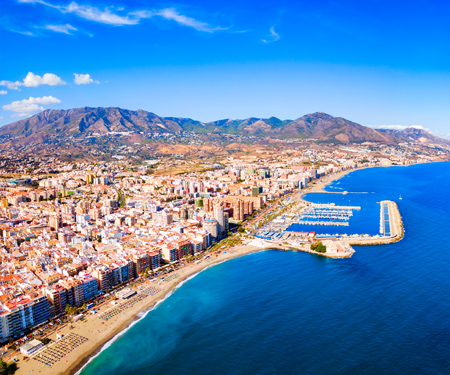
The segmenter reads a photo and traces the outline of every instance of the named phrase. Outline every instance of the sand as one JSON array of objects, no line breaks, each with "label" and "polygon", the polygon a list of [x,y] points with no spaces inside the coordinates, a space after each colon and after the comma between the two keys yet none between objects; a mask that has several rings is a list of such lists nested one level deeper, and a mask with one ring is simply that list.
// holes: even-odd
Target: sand
[{"label": "sand", "polygon": [[[73,329],[68,323],[58,331],[63,334],[75,333],[89,339],[49,368],[36,360],[32,359],[25,360],[21,354],[14,356],[19,359],[17,375],[28,374],[74,374],[93,356],[98,353],[105,344],[125,329],[134,321],[139,318],[137,314],[153,308],[157,302],[161,300],[178,285],[189,277],[207,268],[224,261],[262,250],[260,246],[244,245],[228,249],[224,252],[210,254],[210,259],[203,259],[199,264],[191,263],[175,271],[178,277],[168,282],[162,282],[159,277],[157,282],[145,282],[162,290],[155,295],[147,297],[130,308],[125,310],[123,315],[117,315],[113,318],[105,322],[99,318],[102,313],[112,308],[111,299],[105,301],[96,315],[88,314],[84,320],[73,323]],[[56,333],[49,335],[52,340],[56,340]]]},{"label": "sand", "polygon": [[325,176],[313,184],[308,185],[307,189],[303,189],[300,196],[302,197],[306,194],[311,193],[319,193],[342,194],[346,194],[346,192],[329,192],[324,190],[325,187],[330,184],[334,181],[339,179],[348,174],[355,171],[364,169],[367,167],[361,167],[363,168],[352,169],[341,171],[337,173],[330,175]]}]

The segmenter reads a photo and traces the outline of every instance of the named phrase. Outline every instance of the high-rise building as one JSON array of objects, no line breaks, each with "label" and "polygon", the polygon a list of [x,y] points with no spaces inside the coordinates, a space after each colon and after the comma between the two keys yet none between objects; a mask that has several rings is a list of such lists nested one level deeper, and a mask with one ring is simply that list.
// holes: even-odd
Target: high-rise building
[{"label": "high-rise building", "polygon": [[134,273],[138,276],[143,273],[148,269],[151,270],[151,259],[149,255],[145,252],[138,252],[140,253],[133,254],[132,258]]},{"label": "high-rise building", "polygon": [[66,288],[58,284],[54,284],[53,286],[45,289],[45,293],[51,304],[53,308],[54,315],[56,316],[61,314],[65,312],[65,309],[68,303],[67,292]]},{"label": "high-rise building", "polygon": [[95,268],[92,272],[92,276],[97,279],[97,285],[98,289],[103,291],[107,290],[111,288],[115,285],[115,282],[113,268],[111,267],[103,266],[103,265]]},{"label": "high-rise building", "polygon": [[221,202],[219,203],[215,203],[213,212],[214,218],[217,222],[219,226],[219,234],[223,234],[221,233],[225,232],[225,220],[223,203]]},{"label": "high-rise building", "polygon": [[61,216],[57,213],[53,214],[49,217],[49,227],[56,231],[58,231],[61,226]]},{"label": "high-rise building", "polygon": [[203,223],[203,229],[210,233],[211,237],[215,239],[219,236],[219,226],[218,222],[214,219],[210,219],[208,220],[204,220]]},{"label": "high-rise building", "polygon": [[258,196],[259,194],[263,193],[263,187],[261,186],[253,186],[252,189],[252,196]]},{"label": "high-rise building", "polygon": [[180,209],[180,219],[187,220],[188,218],[188,209],[187,207],[183,207],[181,208]]},{"label": "high-rise building", "polygon": [[47,297],[43,295],[38,295],[34,292],[28,295],[21,296],[6,302],[2,305],[0,305],[0,340],[4,341],[8,339],[8,337],[15,337],[24,335],[26,331],[43,323],[51,318],[53,314]]},{"label": "high-rise building", "polygon": [[86,184],[93,184],[95,177],[95,175],[91,174],[86,174]]},{"label": "high-rise building", "polygon": [[3,209],[7,208],[9,204],[9,203],[7,198],[4,198],[0,199],[0,208]]}]

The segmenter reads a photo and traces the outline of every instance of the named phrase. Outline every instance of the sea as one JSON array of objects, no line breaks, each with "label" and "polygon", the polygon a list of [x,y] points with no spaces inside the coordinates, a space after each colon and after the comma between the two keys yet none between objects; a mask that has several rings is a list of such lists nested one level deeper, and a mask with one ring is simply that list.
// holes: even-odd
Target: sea
[{"label": "sea", "polygon": [[[356,253],[349,259],[330,259],[303,252],[264,251],[228,261],[205,270],[176,289],[172,295],[146,314],[106,347],[81,370],[81,375],[103,375],[146,374],[151,375],[210,374],[318,374],[450,374],[450,162],[444,162],[401,167],[373,168],[355,171],[332,183],[327,189],[331,191],[348,191],[347,195],[316,193],[307,195],[306,199],[314,202],[359,205],[362,209],[352,219],[349,227],[342,228],[347,234],[379,234],[380,200],[392,200],[397,203],[405,228],[404,238],[395,244],[372,246],[355,246]],[[321,231],[335,233],[337,228],[323,227]]]}]

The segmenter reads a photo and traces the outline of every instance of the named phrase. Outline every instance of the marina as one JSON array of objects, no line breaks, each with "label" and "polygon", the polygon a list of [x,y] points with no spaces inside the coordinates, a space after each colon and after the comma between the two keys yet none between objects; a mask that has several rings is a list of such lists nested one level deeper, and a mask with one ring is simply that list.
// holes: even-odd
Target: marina
[{"label": "marina", "polygon": [[362,245],[392,243],[400,240],[403,236],[403,226],[397,205],[392,201],[380,201],[380,227],[379,234],[337,233],[332,234],[311,232],[307,230],[289,230],[293,224],[305,226],[324,226],[349,227],[355,210],[361,210],[361,206],[340,206],[333,203],[319,204],[302,201],[297,204],[293,204],[286,210],[280,210],[281,214],[275,217],[253,233],[254,237],[260,240],[264,240],[267,246],[275,246],[309,252],[315,252],[310,250],[310,244],[317,240],[328,242],[327,253],[321,255],[333,257],[349,257],[354,251],[350,245]]},{"label": "marina", "polygon": [[289,228],[292,224],[318,226],[333,226],[346,227],[350,225],[349,222],[353,215],[353,211],[357,210],[361,210],[361,206],[338,206],[333,203],[321,204],[299,202],[299,204],[292,205],[289,210],[285,211],[260,228],[256,234],[261,238],[271,238],[276,234],[281,234],[286,231],[290,233]]}]

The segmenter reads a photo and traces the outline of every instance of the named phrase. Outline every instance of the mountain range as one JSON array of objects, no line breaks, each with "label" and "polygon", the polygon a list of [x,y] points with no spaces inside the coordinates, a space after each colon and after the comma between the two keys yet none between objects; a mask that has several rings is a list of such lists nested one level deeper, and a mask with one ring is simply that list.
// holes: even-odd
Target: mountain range
[{"label": "mountain range", "polygon": [[267,118],[250,118],[242,120],[235,120],[227,119],[205,123],[187,118],[171,117],[162,117],[150,112],[140,110],[134,111],[115,107],[101,108],[84,107],[66,110],[47,110],[25,119],[0,127],[0,143],[19,141],[23,144],[33,142],[41,143],[53,139],[82,139],[86,137],[118,133],[160,134],[164,133],[177,134],[184,132],[191,132],[203,134],[229,134],[251,136],[258,138],[268,137],[278,139],[313,139],[319,142],[336,143],[342,144],[372,142],[393,144],[405,141],[450,146],[450,141],[436,137],[426,131],[415,128],[408,128],[402,131],[387,129],[375,129],[363,126],[343,118],[333,116],[320,112],[305,115],[295,120],[281,120],[275,117]]}]

